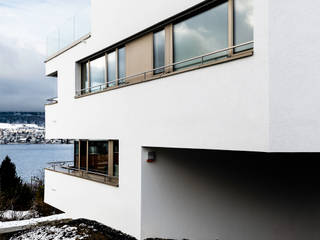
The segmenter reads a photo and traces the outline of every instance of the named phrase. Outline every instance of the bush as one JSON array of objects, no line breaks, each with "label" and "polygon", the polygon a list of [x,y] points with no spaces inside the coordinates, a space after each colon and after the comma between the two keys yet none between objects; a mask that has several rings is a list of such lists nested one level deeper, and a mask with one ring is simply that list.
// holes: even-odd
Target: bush
[{"label": "bush", "polygon": [[3,161],[0,166],[0,199],[1,203],[0,206],[0,210],[17,210],[19,211],[28,210],[32,207],[33,194],[30,187],[26,184],[23,184],[21,178],[17,176],[15,164],[11,162],[11,159],[7,156]]},{"label": "bush", "polygon": [[21,178],[17,176],[15,164],[11,162],[11,159],[7,156],[3,161],[0,166],[0,213],[7,210],[22,211],[33,210],[41,216],[47,216],[58,213],[61,213],[61,211],[52,207],[44,202],[44,175],[41,171],[38,177],[34,178],[38,180],[31,186],[22,182]]}]

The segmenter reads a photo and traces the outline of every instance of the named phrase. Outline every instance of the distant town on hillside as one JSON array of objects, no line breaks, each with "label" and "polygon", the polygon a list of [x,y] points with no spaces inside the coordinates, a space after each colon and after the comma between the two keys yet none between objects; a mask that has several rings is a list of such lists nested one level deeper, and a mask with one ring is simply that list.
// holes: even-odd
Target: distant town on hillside
[{"label": "distant town on hillside", "polygon": [[45,139],[45,116],[44,112],[0,112],[0,144],[64,144],[73,143],[69,140],[57,139],[51,140]]}]

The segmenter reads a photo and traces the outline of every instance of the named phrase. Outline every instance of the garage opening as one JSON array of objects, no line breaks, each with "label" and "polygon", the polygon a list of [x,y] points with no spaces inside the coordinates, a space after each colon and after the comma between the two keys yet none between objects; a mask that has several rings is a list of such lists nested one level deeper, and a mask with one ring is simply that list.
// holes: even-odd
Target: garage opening
[{"label": "garage opening", "polygon": [[[320,159],[320,154],[289,154],[284,153],[274,154],[247,152],[180,149],[158,148],[142,148],[142,238],[155,237],[178,239],[231,240],[299,240],[304,239],[313,240],[320,239],[320,230],[318,226],[320,219],[320,187],[317,163]],[[151,151],[154,161],[147,161]]]}]

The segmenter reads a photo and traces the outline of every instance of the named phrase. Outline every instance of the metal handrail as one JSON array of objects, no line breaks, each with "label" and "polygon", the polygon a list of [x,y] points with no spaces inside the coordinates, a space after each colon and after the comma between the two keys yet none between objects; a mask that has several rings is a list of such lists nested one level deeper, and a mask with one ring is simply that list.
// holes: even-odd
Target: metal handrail
[{"label": "metal handrail", "polygon": [[91,174],[101,176],[105,178],[113,179],[117,180],[119,178],[114,176],[109,176],[109,175],[97,172],[90,171],[88,170],[84,170],[80,168],[77,168],[69,166],[70,165],[64,166],[68,163],[74,163],[74,161],[60,161],[55,162],[48,162],[47,164],[51,165],[52,168],[55,172],[58,165],[60,168],[68,170],[68,173],[70,173],[70,171],[77,171],[82,173],[83,176],[83,173],[88,174],[88,173]]},{"label": "metal handrail", "polygon": [[167,65],[161,67],[155,68],[151,70],[136,74],[121,78],[115,79],[117,80],[107,82],[100,85],[95,86],[87,88],[84,88],[76,91],[76,96],[80,96],[83,92],[88,93],[86,92],[90,92],[95,89],[99,89],[100,91],[115,83],[116,85],[119,84],[129,84],[125,81],[128,79],[143,76],[145,81],[148,73],[155,72],[158,70],[162,70],[163,71],[162,75],[165,71],[165,69],[174,67],[178,65],[196,60],[201,60],[200,64],[202,65],[205,63],[204,58],[207,57],[211,56],[215,54],[228,51],[233,50],[236,48],[242,47],[247,45],[254,44],[254,41],[250,41],[241,44],[235,45],[234,46],[218,50],[205,54],[195,57],[180,61]]},{"label": "metal handrail", "polygon": [[75,161],[56,161],[52,162],[48,162],[47,164],[52,165],[56,164],[54,165],[59,165],[68,163],[72,163]]},{"label": "metal handrail", "polygon": [[113,176],[109,176],[109,175],[97,172],[95,172],[87,170],[83,170],[78,168],[72,167],[66,167],[62,166],[61,168],[68,170],[75,171],[77,171],[88,174],[88,173],[91,174],[100,176],[105,177],[112,179],[118,179],[118,177]]}]

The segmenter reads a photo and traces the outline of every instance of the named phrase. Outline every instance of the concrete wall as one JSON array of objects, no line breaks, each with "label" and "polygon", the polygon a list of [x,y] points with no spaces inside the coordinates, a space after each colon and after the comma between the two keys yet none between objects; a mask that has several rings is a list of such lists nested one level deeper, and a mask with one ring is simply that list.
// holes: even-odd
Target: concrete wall
[{"label": "concrete wall", "polygon": [[[157,237],[180,239],[213,240],[211,239],[228,240],[298,240],[302,239],[315,240],[320,238],[320,232],[317,226],[320,220],[319,191],[315,190],[320,186],[316,171],[317,159],[311,159],[307,156],[296,159],[286,155],[275,157],[258,153],[206,151],[200,150],[145,148],[142,155],[142,238]],[[156,159],[155,163],[146,163],[147,151],[156,151]],[[303,161],[304,166],[300,166]]]},{"label": "concrete wall", "polygon": [[270,26],[269,30],[270,70],[270,132],[271,136],[270,145],[270,151],[307,152],[320,152],[320,103],[319,99],[320,83],[319,79],[320,73],[319,63],[320,61],[320,49],[314,45],[320,37],[320,30],[314,25],[320,21],[320,16],[317,11],[320,7],[320,1],[311,0],[306,4],[301,4],[301,2],[296,0],[292,1],[286,0],[282,1],[270,0],[269,3],[269,18]]}]

